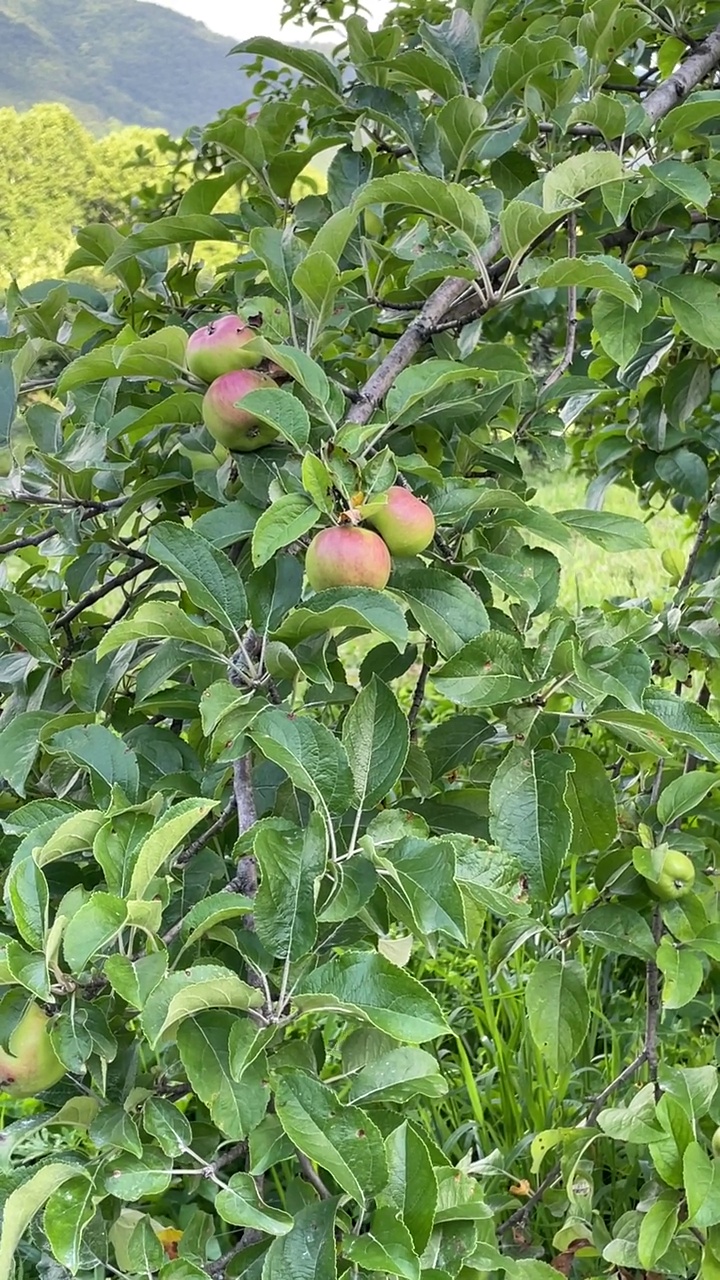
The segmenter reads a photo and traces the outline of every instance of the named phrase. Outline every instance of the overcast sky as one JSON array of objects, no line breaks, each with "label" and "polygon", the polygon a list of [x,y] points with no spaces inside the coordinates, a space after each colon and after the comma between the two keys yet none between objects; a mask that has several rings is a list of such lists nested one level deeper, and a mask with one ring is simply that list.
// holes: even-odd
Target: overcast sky
[{"label": "overcast sky", "polygon": [[[284,0],[153,0],[203,22],[214,31],[243,40],[254,35],[281,35],[280,14]],[[365,0],[365,4],[373,19],[379,19],[389,6],[389,0]],[[281,30],[284,37],[290,39],[309,35],[308,31],[289,26]]]}]

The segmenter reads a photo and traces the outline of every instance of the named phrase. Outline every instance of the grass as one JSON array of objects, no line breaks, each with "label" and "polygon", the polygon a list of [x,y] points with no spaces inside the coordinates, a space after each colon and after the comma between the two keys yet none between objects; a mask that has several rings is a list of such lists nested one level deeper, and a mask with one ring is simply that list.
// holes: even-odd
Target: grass
[{"label": "grass", "polygon": [[[662,598],[666,596],[671,579],[662,562],[663,551],[686,548],[689,535],[687,521],[669,507],[650,515],[640,509],[633,494],[617,486],[612,486],[607,492],[603,510],[647,521],[654,545],[652,549],[618,553],[609,552],[584,538],[577,538],[571,551],[552,548],[563,566],[559,603],[574,612],[584,606],[599,604],[605,599],[616,596]],[[586,484],[581,477],[558,471],[532,478],[537,490],[536,504],[551,512],[585,507]]]}]

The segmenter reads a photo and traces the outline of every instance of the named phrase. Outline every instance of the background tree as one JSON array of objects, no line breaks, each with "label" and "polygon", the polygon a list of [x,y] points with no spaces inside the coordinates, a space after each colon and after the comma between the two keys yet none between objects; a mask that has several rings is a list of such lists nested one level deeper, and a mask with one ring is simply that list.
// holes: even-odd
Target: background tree
[{"label": "background tree", "polygon": [[[446,21],[389,23],[377,34],[349,16],[345,60],[254,39],[242,51],[285,63],[295,74],[265,80],[259,110],[230,112],[205,132],[193,179],[132,231],[97,222],[80,232],[66,282],[9,290],[0,369],[1,426],[17,464],[4,482],[0,757],[6,873],[0,1070],[18,1119],[6,1129],[0,1280],[10,1276],[15,1250],[28,1274],[101,1276],[468,1279],[490,1272],[527,1280],[610,1271],[712,1276],[718,1264],[716,985],[718,775],[714,351],[718,350],[715,205],[720,35],[703,9],[601,0],[589,6],[459,6]],[[695,521],[686,557],[671,556],[666,600],[618,599],[573,613],[558,605],[559,549],[581,535],[612,550],[646,547],[653,525],[604,512],[601,496],[611,482],[635,485],[649,510],[670,501]],[[267,447],[230,457],[202,425],[204,387],[186,371],[188,331],[233,308],[258,330],[250,355],[276,382],[243,399],[242,410],[276,435]],[[388,588],[318,582],[316,535],[367,531],[388,492],[407,487],[432,507],[438,533],[415,557],[395,553]],[[533,500],[527,459],[561,456],[568,443],[594,479],[588,508],[548,513]],[[325,193],[293,200],[296,177],[327,146],[337,146]],[[216,241],[228,256],[211,283],[198,255]],[[117,283],[107,295],[72,276],[96,268]],[[236,212],[216,212],[239,182],[246,196]]]}]

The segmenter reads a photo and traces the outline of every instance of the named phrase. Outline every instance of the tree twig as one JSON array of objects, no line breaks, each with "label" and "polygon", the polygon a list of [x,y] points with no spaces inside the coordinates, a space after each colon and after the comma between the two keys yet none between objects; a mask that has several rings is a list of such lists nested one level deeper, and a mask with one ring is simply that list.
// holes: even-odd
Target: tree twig
[{"label": "tree twig", "polygon": [[[658,1084],[658,1029],[661,1005],[660,979],[658,966],[655,960],[649,960],[646,967],[646,1009],[645,1056],[647,1061],[650,1080],[654,1085],[656,1100],[661,1096]],[[652,930],[655,943],[659,946],[663,933],[663,921],[659,904],[653,911]]]},{"label": "tree twig", "polygon": [[702,550],[709,528],[711,507],[716,498],[714,489],[701,514],[698,524],[695,538],[689,554],[683,574],[678,584],[678,593],[688,587],[692,581],[696,565]]},{"label": "tree twig", "polygon": [[15,551],[34,546],[39,546],[45,541],[56,535],[57,530],[53,527],[35,535],[30,535],[26,537],[20,537],[12,541],[0,545],[0,555],[9,554]]},{"label": "tree twig", "polygon": [[114,577],[108,579],[101,585],[85,595],[74,605],[56,618],[52,625],[56,629],[68,626],[76,617],[88,608],[115,590],[133,579],[143,572],[153,568],[153,563],[149,560],[143,558],[142,562],[137,563]]},{"label": "tree twig", "polygon": [[[410,741],[415,743],[417,736],[417,720],[423,703],[428,675],[431,669],[426,657],[424,656],[416,684],[410,709],[408,715],[408,721],[410,728]],[[430,645],[426,645],[425,654],[427,654]]]},{"label": "tree twig", "polygon": [[236,812],[236,799],[234,793],[221,813],[211,826],[182,851],[176,860],[176,866],[184,867],[206,846],[213,837],[224,829]]},{"label": "tree twig", "polygon": [[304,1178],[314,1187],[321,1199],[327,1200],[331,1198],[331,1193],[315,1169],[308,1157],[300,1151],[296,1150],[297,1159]]},{"label": "tree twig", "polygon": [[[544,381],[541,388],[541,394],[555,384],[571,366],[574,356],[578,321],[577,310],[577,286],[571,285],[568,289],[567,318],[567,330],[565,346],[560,362],[549,374]],[[568,218],[567,226],[568,240],[568,257],[573,260],[576,256],[577,244],[577,219],[575,213],[571,213]]]}]

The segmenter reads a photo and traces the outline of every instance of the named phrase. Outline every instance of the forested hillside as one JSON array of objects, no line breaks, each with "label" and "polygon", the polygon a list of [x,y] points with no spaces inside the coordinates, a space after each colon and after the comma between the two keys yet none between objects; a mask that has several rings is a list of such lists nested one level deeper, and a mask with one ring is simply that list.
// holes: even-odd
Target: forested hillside
[{"label": "forested hillside", "polygon": [[163,7],[138,0],[0,0],[0,104],[24,109],[48,100],[65,102],[85,124],[98,129],[111,123],[157,126],[177,135],[191,125],[207,123],[220,109],[240,102],[248,90],[238,57],[227,57],[233,41],[211,32],[203,25]]}]

